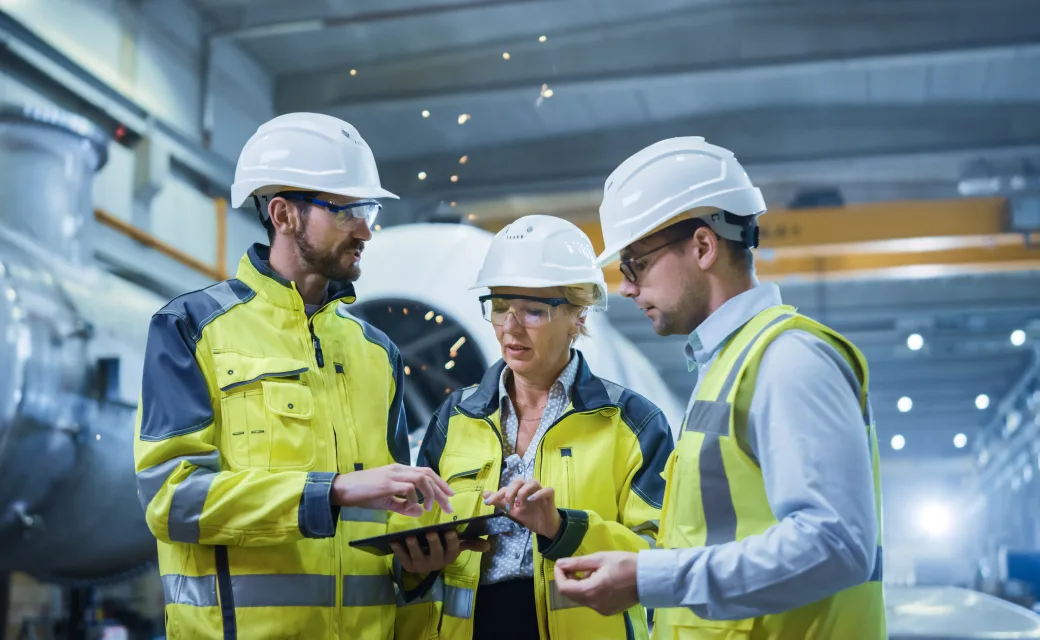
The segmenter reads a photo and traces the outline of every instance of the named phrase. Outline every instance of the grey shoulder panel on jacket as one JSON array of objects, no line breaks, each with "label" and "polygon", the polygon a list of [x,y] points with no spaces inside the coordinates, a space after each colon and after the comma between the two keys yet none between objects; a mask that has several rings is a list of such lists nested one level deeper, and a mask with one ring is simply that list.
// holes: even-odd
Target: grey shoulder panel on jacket
[{"label": "grey shoulder panel on jacket", "polygon": [[155,314],[168,314],[180,318],[187,339],[196,344],[201,338],[202,331],[208,324],[234,307],[252,299],[257,294],[248,286],[237,278],[217,283],[203,289],[190,292],[173,299]]}]

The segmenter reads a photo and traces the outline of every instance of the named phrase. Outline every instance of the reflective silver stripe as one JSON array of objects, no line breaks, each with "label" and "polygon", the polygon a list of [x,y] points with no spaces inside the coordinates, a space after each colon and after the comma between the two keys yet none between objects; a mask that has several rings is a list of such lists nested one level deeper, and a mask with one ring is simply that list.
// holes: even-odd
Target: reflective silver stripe
[{"label": "reflective silver stripe", "polygon": [[697,400],[692,406],[688,414],[685,430],[690,431],[723,436],[728,435],[731,410],[730,403],[722,401],[711,401]]},{"label": "reflective silver stripe", "polygon": [[343,577],[343,607],[355,607],[389,605],[396,605],[396,596],[393,581],[389,575],[355,575]]},{"label": "reflective silver stripe", "polygon": [[750,350],[761,336],[772,327],[780,322],[793,318],[793,314],[784,314],[772,320],[747,344],[738,357],[731,368],[717,398],[718,401],[726,401],[733,386],[735,384],[736,378]]},{"label": "reflective silver stripe", "polygon": [[145,510],[165,484],[169,477],[179,466],[181,462],[214,471],[220,471],[220,455],[218,450],[202,455],[189,455],[176,457],[146,469],[136,475],[139,491],[139,496],[143,509]]},{"label": "reflective silver stripe", "polygon": [[604,380],[603,383],[606,389],[609,401],[613,404],[618,404],[621,397],[624,392],[624,388],[620,385]]},{"label": "reflective silver stripe", "polygon": [[215,607],[218,603],[216,587],[216,579],[215,575],[203,576],[188,576],[177,574],[169,574],[160,576],[166,605],[179,604],[200,607]]},{"label": "reflective silver stripe", "polygon": [[430,589],[423,595],[409,602],[405,601],[403,592],[398,589],[396,600],[397,606],[401,607],[424,603],[439,602],[443,602],[444,596],[444,587],[443,578],[438,578]]},{"label": "reflective silver stripe", "polygon": [[359,507],[343,507],[340,511],[340,520],[344,521],[370,523],[386,524],[387,520],[387,511],[371,509]]},{"label": "reflective silver stripe", "polygon": [[638,535],[649,543],[651,549],[656,548],[657,544],[655,538],[651,536],[644,534],[640,534]]},{"label": "reflective silver stripe", "polygon": [[247,574],[231,576],[231,586],[235,607],[298,607],[302,606],[321,607],[333,607],[335,603],[335,576],[308,574]]},{"label": "reflective silver stripe", "polygon": [[737,519],[728,480],[723,463],[720,438],[717,434],[705,434],[701,447],[699,460],[700,472],[701,496],[707,531],[706,547],[736,540]]},{"label": "reflective silver stripe", "polygon": [[229,309],[242,302],[241,298],[233,291],[228,281],[224,281],[209,287],[203,290],[220,306],[220,313],[226,312]]},{"label": "reflective silver stripe", "polygon": [[559,592],[557,584],[555,580],[549,580],[549,603],[551,611],[582,607],[582,605],[565,596]]},{"label": "reflective silver stripe", "polygon": [[442,610],[443,614],[462,619],[468,619],[472,617],[474,599],[475,593],[474,589],[445,585],[444,590],[444,602]]},{"label": "reflective silver stripe", "polygon": [[[736,540],[737,518],[722,455],[720,438],[729,436],[729,420],[732,407],[727,401],[735,383],[737,375],[744,363],[751,349],[765,332],[778,323],[791,318],[793,314],[784,314],[772,320],[750,340],[733,363],[715,402],[696,401],[691,409],[691,418],[686,429],[696,426],[696,430],[704,433],[699,456],[700,489],[706,528],[706,546],[721,544]],[[725,408],[725,428],[722,427],[721,407]]]},{"label": "reflective silver stripe", "polygon": [[168,530],[169,538],[174,541],[195,544],[199,543],[200,533],[199,522],[210,486],[218,473],[201,467],[195,469],[188,477],[176,486],[172,497],[169,511]]}]

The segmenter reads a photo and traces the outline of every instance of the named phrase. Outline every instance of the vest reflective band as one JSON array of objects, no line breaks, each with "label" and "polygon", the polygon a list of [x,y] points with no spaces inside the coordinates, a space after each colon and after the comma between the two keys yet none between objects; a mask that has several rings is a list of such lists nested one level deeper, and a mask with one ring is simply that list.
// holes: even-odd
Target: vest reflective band
[{"label": "vest reflective band", "polygon": [[762,533],[778,523],[768,503],[762,471],[753,456],[742,448],[736,436],[738,415],[746,419],[761,359],[768,345],[782,332],[794,329],[806,331],[827,342],[844,357],[860,382],[864,426],[869,436],[873,468],[876,515],[879,525],[874,575],[866,582],[799,609],[755,619],[737,620],[703,620],[686,608],[658,609],[654,638],[686,637],[682,630],[702,629],[707,637],[723,637],[711,634],[741,633],[732,637],[775,638],[850,638],[878,640],[886,637],[884,604],[881,584],[880,469],[875,431],[867,397],[868,379],[867,363],[856,347],[831,329],[796,313],[792,306],[774,306],[758,314],[735,334],[708,370],[687,413],[679,440],[666,469],[667,487],[658,543],[661,548],[681,548],[724,544]]}]

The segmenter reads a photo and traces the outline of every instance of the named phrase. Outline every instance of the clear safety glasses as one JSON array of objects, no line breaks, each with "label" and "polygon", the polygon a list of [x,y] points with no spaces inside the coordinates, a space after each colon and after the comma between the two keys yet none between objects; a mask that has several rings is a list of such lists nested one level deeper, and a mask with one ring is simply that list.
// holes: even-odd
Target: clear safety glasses
[{"label": "clear safety glasses", "polygon": [[382,207],[379,202],[372,200],[365,200],[342,205],[322,200],[310,195],[298,192],[285,192],[277,194],[287,199],[301,200],[326,209],[332,215],[335,226],[345,230],[354,219],[363,220],[368,227],[372,228],[376,218]]},{"label": "clear safety glasses", "polygon": [[619,268],[626,279],[633,284],[637,284],[639,274],[645,272],[652,265],[653,261],[646,258],[665,248],[688,239],[687,237],[680,237],[667,242],[636,257],[621,261]]},{"label": "clear safety glasses", "polygon": [[500,295],[492,294],[479,297],[484,319],[497,326],[503,326],[511,313],[519,324],[526,327],[537,327],[546,325],[563,312],[558,307],[568,304],[567,298],[546,298],[518,295]]}]

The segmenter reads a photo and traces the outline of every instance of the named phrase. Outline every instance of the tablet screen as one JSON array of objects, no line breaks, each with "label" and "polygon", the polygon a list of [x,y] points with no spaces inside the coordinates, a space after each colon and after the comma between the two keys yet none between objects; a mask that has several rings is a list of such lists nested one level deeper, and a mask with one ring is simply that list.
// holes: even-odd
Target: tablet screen
[{"label": "tablet screen", "polygon": [[497,511],[492,514],[464,519],[460,519],[434,525],[401,531],[374,537],[350,541],[350,545],[376,555],[389,555],[393,553],[390,542],[398,542],[404,545],[406,539],[410,537],[416,537],[419,547],[424,553],[428,553],[429,549],[426,534],[430,532],[444,533],[455,530],[461,540],[470,540],[487,535],[495,535],[508,527],[495,527],[499,518],[508,517],[505,512]]}]

